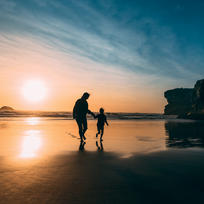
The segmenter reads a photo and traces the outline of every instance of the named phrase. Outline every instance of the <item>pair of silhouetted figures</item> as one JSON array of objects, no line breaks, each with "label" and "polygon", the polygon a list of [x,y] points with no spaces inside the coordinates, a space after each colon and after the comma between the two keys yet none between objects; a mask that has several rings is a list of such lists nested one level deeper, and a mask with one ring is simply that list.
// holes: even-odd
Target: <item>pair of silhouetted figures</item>
[{"label": "pair of silhouetted figures", "polygon": [[100,107],[99,114],[96,115],[88,109],[88,104],[87,99],[89,98],[90,94],[86,92],[85,92],[80,99],[77,100],[73,109],[73,117],[76,121],[79,129],[79,133],[81,140],[82,141],[86,140],[85,133],[86,132],[88,128],[87,123],[87,114],[91,114],[93,117],[98,119],[97,123],[97,127],[98,133],[97,131],[96,136],[97,138],[100,133],[100,139],[102,142],[102,139],[104,131],[104,126],[105,124],[108,125],[107,119],[105,114],[104,113],[104,109]]}]

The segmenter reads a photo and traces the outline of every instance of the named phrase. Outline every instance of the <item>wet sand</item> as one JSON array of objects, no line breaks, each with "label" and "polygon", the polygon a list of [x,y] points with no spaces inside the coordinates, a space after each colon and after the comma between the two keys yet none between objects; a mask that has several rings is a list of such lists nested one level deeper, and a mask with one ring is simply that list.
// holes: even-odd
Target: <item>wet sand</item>
[{"label": "wet sand", "polygon": [[0,175],[1,190],[0,195],[1,203],[203,203],[204,164],[203,159],[204,153],[202,152],[181,150],[161,152],[145,155],[139,155],[126,159],[122,159],[110,153],[98,152],[75,152],[68,155],[60,155],[50,158],[45,161],[36,161],[31,165],[23,163],[17,167],[5,164],[5,161],[1,158],[0,167],[1,177]]},{"label": "wet sand", "polygon": [[[179,126],[177,122],[169,125],[164,121],[123,122],[118,129],[118,121],[112,122],[112,129],[107,130],[107,135],[104,135],[103,149],[97,149],[96,140],[92,135],[94,121],[90,123],[90,129],[87,135],[87,144],[85,144],[84,149],[79,150],[80,144],[78,139],[69,136],[65,133],[55,137],[58,131],[65,126],[61,124],[66,124],[66,127],[74,128],[74,122],[59,122],[58,126],[52,129],[54,135],[47,133],[56,121],[48,122],[41,121],[37,124],[31,125],[32,129],[38,131],[26,136],[22,133],[27,133],[29,125],[24,122],[2,122],[3,127],[0,131],[1,137],[4,142],[4,150],[1,149],[0,162],[0,203],[112,203],[203,203],[204,181],[204,161],[203,163],[204,153],[201,143],[202,131],[202,126],[196,126],[196,134],[191,133],[187,138],[182,137],[183,130],[186,130],[186,122],[183,129],[183,123]],[[25,137],[32,138],[30,149],[22,152]],[[125,140],[119,134],[118,141],[113,142],[114,138],[114,132],[117,125],[117,131],[124,133],[126,128]],[[193,148],[182,148],[181,142],[187,139],[194,144]],[[173,148],[172,144],[178,144],[178,131],[181,136],[179,148]],[[153,130],[141,132],[145,125]],[[149,146],[144,152],[141,147],[144,145]],[[40,138],[45,142],[40,145],[39,140],[34,138]],[[122,145],[120,153],[120,145],[125,141],[129,144]],[[13,138],[18,138],[15,142],[11,142]],[[67,151],[66,152],[63,145],[67,145]],[[189,129],[195,130],[195,125]],[[113,138],[107,137],[111,133]],[[171,141],[171,147],[169,147],[169,141]],[[6,142],[8,139],[12,144]],[[6,130],[10,134],[6,135]],[[130,131],[128,137],[128,128]],[[68,146],[66,142],[68,137]],[[17,130],[12,133],[13,129]],[[57,128],[57,132],[53,130]],[[15,147],[19,144],[19,148]],[[13,133],[16,137],[12,136]]]}]

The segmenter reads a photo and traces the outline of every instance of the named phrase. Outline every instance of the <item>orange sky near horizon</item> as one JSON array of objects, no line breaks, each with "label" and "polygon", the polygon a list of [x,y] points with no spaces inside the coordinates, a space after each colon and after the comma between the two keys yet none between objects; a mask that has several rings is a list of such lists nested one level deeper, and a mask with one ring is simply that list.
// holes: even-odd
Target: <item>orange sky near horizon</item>
[{"label": "orange sky near horizon", "polygon": [[[185,3],[177,5],[175,1],[168,1],[164,3],[149,2],[148,9],[145,2],[131,1],[124,2],[112,1],[86,1],[32,0],[26,1],[0,0],[0,80],[1,84],[0,91],[0,106],[10,106],[17,110],[68,111],[72,111],[75,101],[82,96],[83,92],[88,92],[92,95],[89,100],[89,106],[92,111],[97,111],[101,106],[108,112],[130,112],[153,113],[163,113],[167,102],[164,96],[164,91],[176,88],[193,88],[196,81],[203,78],[204,56],[203,43],[203,27],[201,19],[203,15],[202,3],[193,4]],[[185,24],[187,18],[189,23]]]},{"label": "orange sky near horizon", "polygon": [[[16,39],[17,46],[10,45],[6,47],[0,48],[5,51],[3,53],[0,57],[1,73],[0,78],[1,82],[0,95],[0,106],[8,105],[18,110],[34,110],[57,111],[71,111],[76,100],[86,91],[90,93],[89,104],[90,109],[97,112],[100,107],[102,107],[108,112],[163,112],[163,109],[166,102],[163,96],[163,90],[157,90],[157,87],[152,87],[146,83],[148,77],[126,72],[114,67],[98,64],[82,58],[78,59],[60,52],[52,50],[37,42],[28,41],[21,39]],[[30,80],[41,80],[45,85],[47,92],[43,100],[35,102],[28,101],[23,97],[22,90],[25,83]]]}]

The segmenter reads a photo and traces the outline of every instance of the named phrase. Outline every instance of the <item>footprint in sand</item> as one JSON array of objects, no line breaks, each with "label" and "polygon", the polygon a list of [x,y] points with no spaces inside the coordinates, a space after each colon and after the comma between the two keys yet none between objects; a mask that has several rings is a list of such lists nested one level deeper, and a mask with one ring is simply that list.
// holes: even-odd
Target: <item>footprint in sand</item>
[{"label": "footprint in sand", "polygon": [[73,138],[77,139],[81,139],[71,133],[66,132],[67,134]]}]

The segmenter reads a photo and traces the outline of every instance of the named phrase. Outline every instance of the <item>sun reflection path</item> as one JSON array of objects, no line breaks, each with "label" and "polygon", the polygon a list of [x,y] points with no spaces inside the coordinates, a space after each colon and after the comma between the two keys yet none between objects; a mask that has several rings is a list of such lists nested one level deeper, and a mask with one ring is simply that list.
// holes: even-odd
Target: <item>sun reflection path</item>
[{"label": "sun reflection path", "polygon": [[29,130],[25,132],[26,137],[25,135],[23,138],[22,147],[22,152],[21,150],[20,157],[23,158],[32,158],[37,156],[37,152],[38,152],[42,145],[42,143],[41,132],[38,130]]},{"label": "sun reflection path", "polygon": [[35,125],[39,124],[39,120],[41,120],[37,117],[30,117],[32,118],[27,118],[26,121],[28,125]]}]

